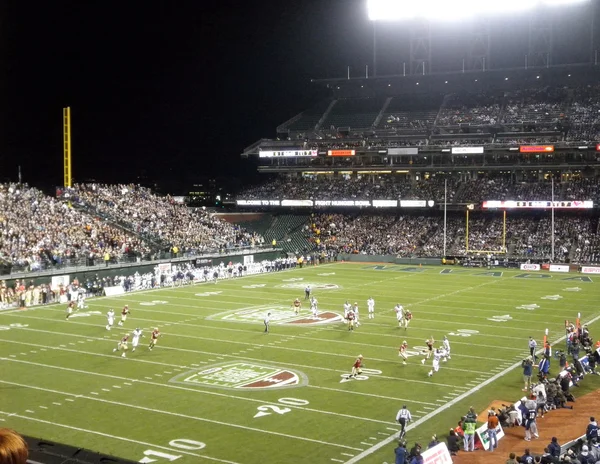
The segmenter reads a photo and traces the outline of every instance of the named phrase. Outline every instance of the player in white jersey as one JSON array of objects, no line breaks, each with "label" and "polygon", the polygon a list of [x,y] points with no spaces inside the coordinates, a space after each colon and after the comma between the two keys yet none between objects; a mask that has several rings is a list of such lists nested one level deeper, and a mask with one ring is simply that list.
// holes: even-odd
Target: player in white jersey
[{"label": "player in white jersey", "polygon": [[400,329],[403,325],[404,313],[404,309],[402,305],[398,304],[394,307],[394,311],[396,312],[396,315],[399,327]]},{"label": "player in white jersey", "polygon": [[316,298],[315,297],[311,297],[311,304],[312,318],[314,319],[318,319],[318,302]]},{"label": "player in white jersey", "polygon": [[374,319],[374,315],[375,303],[374,299],[371,297],[367,300],[368,310],[368,318],[370,319]]},{"label": "player in white jersey", "polygon": [[109,310],[106,315],[107,317],[107,321],[106,330],[111,330],[111,329],[114,324],[114,313],[113,309],[109,309]]},{"label": "player in white jersey", "polygon": [[351,305],[346,301],[343,306],[344,310],[344,320],[341,322],[346,323],[347,323],[348,315],[351,309]]},{"label": "player in white jersey", "polygon": [[139,343],[140,338],[143,337],[142,330],[143,329],[137,328],[132,332],[132,352],[134,352]]},{"label": "player in white jersey", "polygon": [[439,366],[440,360],[445,357],[444,356],[445,354],[443,350],[438,348],[433,354],[432,369],[428,374],[429,377],[433,376],[434,372],[437,373],[439,370]]},{"label": "player in white jersey", "polygon": [[446,354],[446,356],[444,356],[444,362],[445,362],[449,359],[451,359],[450,354],[450,344],[448,339],[447,336],[444,336],[443,341],[443,348]]},{"label": "player in white jersey", "polygon": [[85,303],[85,290],[81,289],[78,291],[77,300],[77,309],[84,309],[86,308]]},{"label": "player in white jersey", "polygon": [[355,319],[355,323],[356,327],[358,327],[360,326],[359,317],[359,311],[358,304],[359,303],[355,302],[353,307],[352,310],[354,313]]}]

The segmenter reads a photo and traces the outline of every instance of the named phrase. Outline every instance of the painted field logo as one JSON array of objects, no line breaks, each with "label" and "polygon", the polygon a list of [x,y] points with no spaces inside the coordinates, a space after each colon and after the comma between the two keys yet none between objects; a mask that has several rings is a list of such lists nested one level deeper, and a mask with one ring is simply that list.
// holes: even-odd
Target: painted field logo
[{"label": "painted field logo", "polygon": [[488,318],[489,321],[498,322],[507,322],[513,318],[509,315],[501,315],[499,316],[493,316],[490,318]]},{"label": "painted field logo", "polygon": [[191,371],[177,376],[169,381],[189,386],[225,388],[227,389],[260,390],[302,386],[308,383],[306,375],[300,372],[295,372],[285,368],[251,363],[234,361],[216,365],[197,371]]},{"label": "painted field logo", "polygon": [[563,298],[561,295],[547,295],[543,297],[540,298],[546,300],[551,300],[556,301]]},{"label": "painted field logo", "polygon": [[289,306],[275,305],[260,306],[222,313],[210,316],[206,319],[215,319],[234,322],[245,322],[259,324],[263,324],[264,319],[269,311],[271,314],[270,319],[271,325],[292,324],[319,325],[343,321],[342,315],[332,312],[326,311],[320,312],[317,318],[313,319],[311,315],[306,310],[302,310],[299,315],[296,315]]},{"label": "painted field logo", "polygon": [[294,282],[285,284],[279,286],[280,288],[299,289],[304,290],[306,286],[310,286],[312,290],[332,290],[341,288],[337,284],[323,283],[301,282]]}]

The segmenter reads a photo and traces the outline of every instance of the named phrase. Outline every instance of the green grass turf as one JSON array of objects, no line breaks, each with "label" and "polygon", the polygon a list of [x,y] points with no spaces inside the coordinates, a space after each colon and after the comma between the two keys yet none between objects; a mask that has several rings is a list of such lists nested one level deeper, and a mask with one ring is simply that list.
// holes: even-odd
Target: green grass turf
[{"label": "green grass turf", "polygon": [[[594,281],[563,280],[575,275],[552,274],[550,278],[516,278],[524,272],[510,271],[494,277],[483,270],[466,270],[430,267],[410,270],[409,266],[377,266],[362,264],[335,264],[206,284],[129,294],[116,298],[89,299],[89,308],[66,322],[64,304],[29,310],[0,312],[0,358],[2,362],[0,424],[36,436],[143,462],[175,462],[296,463],[348,462],[398,430],[394,415],[404,403],[412,410],[416,426],[408,432],[409,445],[418,440],[425,446],[434,432],[442,436],[471,405],[481,411],[493,400],[515,401],[522,396],[521,368],[510,369],[528,353],[527,338],[534,335],[540,345],[547,327],[551,342],[564,336],[564,319],[574,320],[580,311],[584,322],[600,319],[600,285]],[[351,334],[341,322],[318,325],[272,324],[269,335],[263,333],[262,318],[270,307],[288,312],[293,298],[303,298],[303,285],[311,282],[321,310],[341,313],[344,300],[359,302],[362,325]],[[298,374],[308,385],[266,389],[224,388],[194,383],[196,373],[230,362],[253,364],[258,368],[282,368]],[[421,347],[430,335],[440,341],[447,333],[452,345],[452,357],[432,379],[426,376],[432,364],[421,365],[421,356],[412,356],[404,367],[398,357],[398,346],[405,338],[411,347]],[[139,349],[124,359],[111,351],[123,334],[138,326],[146,330]],[[112,306],[117,314],[125,303],[132,311],[124,326],[107,331],[105,313]],[[413,310],[414,318],[407,332],[398,328],[392,309],[397,302]],[[364,354],[367,379],[341,382],[358,354]],[[368,464],[392,461],[394,441],[359,460]],[[242,309],[260,308],[253,322],[222,319]],[[159,327],[163,335],[153,352],[147,349],[151,327]],[[600,378],[589,375],[575,395],[597,388]],[[368,321],[366,301],[372,295],[376,302],[376,318]],[[318,289],[319,284],[335,284],[338,288]],[[516,309],[523,305],[539,305],[534,309]],[[553,358],[551,372],[557,372],[557,361]],[[599,323],[589,324],[593,335]],[[560,299],[542,299],[550,295],[560,295]],[[310,314],[306,303],[302,313]],[[508,314],[512,319],[496,320]]]}]

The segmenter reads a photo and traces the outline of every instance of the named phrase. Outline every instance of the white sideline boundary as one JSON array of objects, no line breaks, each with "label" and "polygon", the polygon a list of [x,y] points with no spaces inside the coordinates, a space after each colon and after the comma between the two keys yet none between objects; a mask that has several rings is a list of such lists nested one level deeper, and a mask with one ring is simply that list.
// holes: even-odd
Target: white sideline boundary
[{"label": "white sideline boundary", "polygon": [[[480,384],[463,393],[447,403],[424,416],[406,427],[407,432],[415,428],[466,398],[480,390],[515,369],[521,366],[521,360],[491,377]],[[354,464],[377,451],[397,439],[397,432],[384,439],[345,462],[345,464]],[[592,324],[600,319],[600,315],[586,322],[586,324]],[[553,345],[566,339],[566,336],[562,336],[551,343]]]}]

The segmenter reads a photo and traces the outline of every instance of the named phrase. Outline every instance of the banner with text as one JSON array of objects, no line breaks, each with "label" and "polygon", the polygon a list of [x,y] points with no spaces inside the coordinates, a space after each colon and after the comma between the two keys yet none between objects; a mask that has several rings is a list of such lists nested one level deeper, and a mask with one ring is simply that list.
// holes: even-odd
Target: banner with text
[{"label": "banner with text", "polygon": [[484,147],[453,147],[452,150],[452,154],[483,154],[484,152]]},{"label": "banner with text", "polygon": [[426,450],[421,453],[422,461],[423,464],[452,464],[452,459],[449,451],[445,442],[440,442],[439,444],[431,448]]},{"label": "banner with text", "polygon": [[362,207],[366,207],[371,206],[371,202],[368,200],[315,200],[315,206],[343,206]]},{"label": "banner with text", "polygon": [[538,264],[521,264],[520,266],[520,270],[531,271],[539,271],[541,270],[541,266]]},{"label": "banner with text", "polygon": [[237,207],[238,206],[278,206],[280,205],[280,201],[278,200],[236,200]]},{"label": "banner with text", "polygon": [[284,150],[270,151],[259,151],[259,158],[282,157],[316,157],[318,153],[317,150],[312,150],[290,149],[282,149]]},{"label": "banner with text", "polygon": [[355,150],[328,150],[327,154],[328,156],[337,157],[344,157],[355,156],[356,152]]},{"label": "banner with text", "polygon": [[538,145],[534,146],[520,146],[520,152],[523,153],[549,153],[554,152],[554,146],[552,145]]},{"label": "banner with text", "polygon": [[555,265],[551,264],[549,267],[549,271],[552,272],[560,272],[567,273],[571,270],[570,269],[568,265]]},{"label": "banner with text", "polygon": [[593,209],[593,201],[513,201],[507,200],[509,201],[484,201],[482,204],[482,208],[487,209],[493,208],[538,209],[545,209],[549,208],[560,209]]},{"label": "banner with text", "polygon": [[390,155],[417,155],[419,151],[418,148],[407,147],[405,148],[388,148],[387,152],[389,156]]},{"label": "banner with text", "polygon": [[600,267],[583,266],[581,269],[581,272],[585,274],[600,274]]}]

